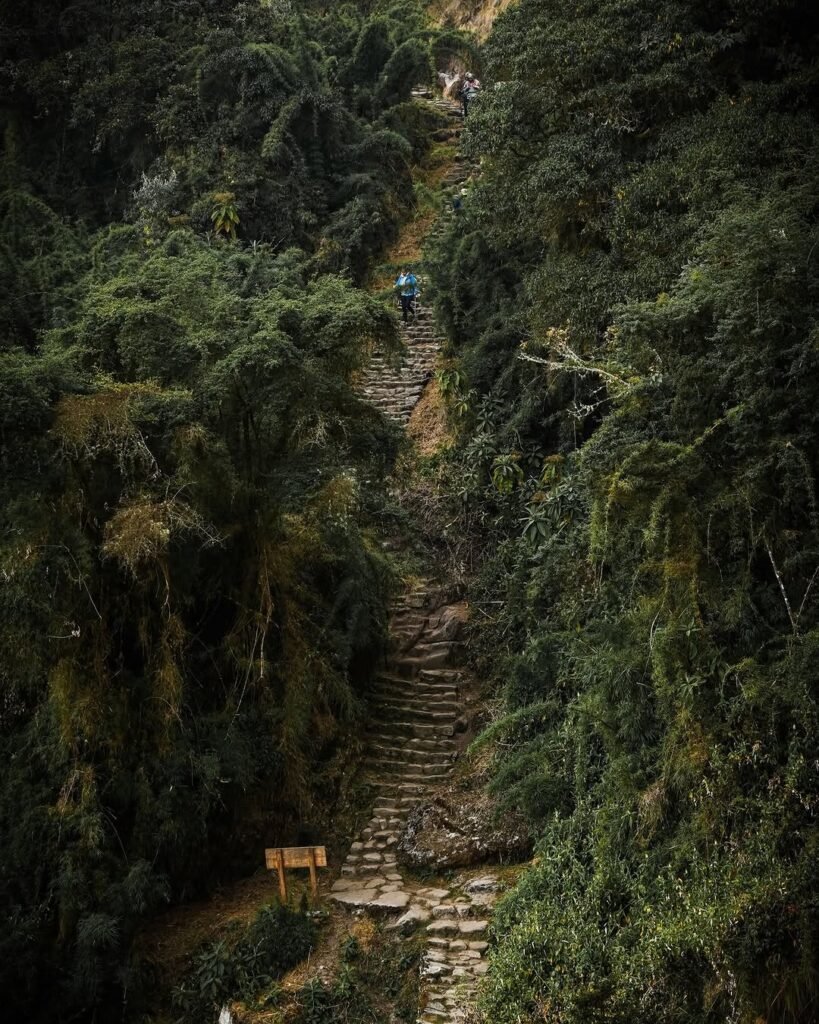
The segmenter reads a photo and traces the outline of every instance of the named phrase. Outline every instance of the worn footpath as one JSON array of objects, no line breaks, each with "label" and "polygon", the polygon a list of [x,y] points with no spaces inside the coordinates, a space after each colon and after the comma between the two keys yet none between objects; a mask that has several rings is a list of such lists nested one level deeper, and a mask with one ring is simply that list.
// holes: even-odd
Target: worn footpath
[{"label": "worn footpath", "polygon": [[[449,599],[442,584],[427,579],[402,596],[393,609],[390,627],[390,654],[378,681],[369,732],[367,767],[377,795],[369,822],[351,846],[339,878],[332,886],[332,898],[353,912],[387,916],[387,929],[407,933],[422,928],[426,940],[421,970],[423,982],[418,1022],[431,1024],[462,1021],[475,1002],[479,980],[485,972],[486,932],[499,885],[493,873],[465,874],[453,881],[420,881],[401,869],[396,849],[410,809],[427,800],[450,778],[458,753],[457,734],[463,727],[463,644],[460,638],[465,616],[465,606]],[[361,391],[384,413],[405,426],[432,375],[441,342],[432,311],[421,307],[403,333],[407,351],[399,366],[377,352],[360,382]],[[458,161],[442,182],[443,189],[458,189],[470,171]],[[451,137],[458,135],[458,108],[441,99],[435,104],[452,119]]]},{"label": "worn footpath", "polygon": [[427,581],[396,603],[391,622],[392,652],[377,682],[377,698],[370,726],[368,764],[378,795],[370,821],[354,842],[332,890],[333,899],[353,910],[392,917],[387,928],[408,932],[422,927],[426,937],[426,950],[421,970],[424,981],[421,1017],[423,1023],[460,1020],[474,1001],[478,981],[486,970],[485,958],[487,921],[499,885],[491,872],[450,883],[424,884],[401,872],[396,849],[410,809],[427,798],[450,777],[457,755],[456,732],[461,726],[462,642],[458,639],[464,619],[463,605],[449,602],[436,584]]}]

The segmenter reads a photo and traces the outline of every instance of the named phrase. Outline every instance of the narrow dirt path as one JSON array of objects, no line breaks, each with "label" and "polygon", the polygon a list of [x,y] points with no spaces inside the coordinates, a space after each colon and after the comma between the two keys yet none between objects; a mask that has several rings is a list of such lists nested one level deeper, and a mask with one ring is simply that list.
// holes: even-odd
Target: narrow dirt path
[{"label": "narrow dirt path", "polygon": [[[339,878],[332,887],[331,899],[355,912],[389,916],[387,928],[401,933],[424,928],[426,944],[421,970],[423,982],[418,1024],[444,1024],[463,1020],[476,999],[478,983],[487,968],[484,958],[489,915],[499,887],[493,873],[452,882],[422,883],[401,870],[396,851],[409,811],[450,779],[457,756],[456,730],[464,709],[461,697],[463,646],[460,635],[464,622],[464,605],[447,601],[445,581],[426,580],[402,596],[394,605],[390,626],[390,653],[383,671],[378,677],[369,734],[367,768],[378,795],[369,822],[352,844]],[[431,309],[421,306],[410,324],[404,327],[406,354],[398,366],[377,352],[359,384],[363,394],[388,416],[405,426],[432,376],[442,340]],[[439,183],[447,201],[442,216],[451,215],[450,196],[473,170],[457,158]],[[449,138],[458,138],[461,112],[455,103],[438,99],[434,104],[450,118]]]}]

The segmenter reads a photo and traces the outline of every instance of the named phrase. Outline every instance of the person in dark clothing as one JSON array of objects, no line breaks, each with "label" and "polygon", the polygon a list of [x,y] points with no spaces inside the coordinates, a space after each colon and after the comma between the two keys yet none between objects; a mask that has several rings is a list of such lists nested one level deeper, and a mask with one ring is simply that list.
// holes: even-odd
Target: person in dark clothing
[{"label": "person in dark clothing", "polygon": [[464,206],[464,201],[468,194],[468,189],[462,188],[459,193],[452,198],[452,204],[453,212],[457,215],[462,213]]}]

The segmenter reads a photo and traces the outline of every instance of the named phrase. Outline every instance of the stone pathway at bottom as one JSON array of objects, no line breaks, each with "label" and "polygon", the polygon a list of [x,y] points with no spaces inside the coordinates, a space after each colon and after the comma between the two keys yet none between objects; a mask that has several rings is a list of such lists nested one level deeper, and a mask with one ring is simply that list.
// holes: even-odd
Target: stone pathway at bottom
[{"label": "stone pathway at bottom", "polygon": [[422,996],[419,1024],[448,1024],[462,1020],[475,1000],[478,984],[485,971],[486,931],[499,884],[489,872],[478,878],[465,877],[445,886],[426,886],[404,877],[397,860],[396,847],[410,808],[431,795],[435,786],[449,779],[457,753],[455,734],[462,709],[459,700],[461,642],[457,638],[463,622],[463,607],[442,601],[438,586],[428,583],[405,596],[395,609],[390,626],[392,649],[384,672],[377,678],[377,695],[370,726],[368,768],[378,794],[370,821],[351,846],[339,879],[332,885],[332,899],[352,911],[390,917],[388,929],[404,933],[424,928],[426,947],[421,966]]},{"label": "stone pathway at bottom", "polygon": [[497,897],[498,881],[492,874],[486,874],[448,890],[439,890],[448,893],[432,910],[433,921],[426,926],[427,946],[421,969],[423,982],[421,1011],[417,1024],[444,1024],[461,1021],[476,1002],[479,981],[488,968],[484,955],[488,948],[486,933],[493,903]]}]

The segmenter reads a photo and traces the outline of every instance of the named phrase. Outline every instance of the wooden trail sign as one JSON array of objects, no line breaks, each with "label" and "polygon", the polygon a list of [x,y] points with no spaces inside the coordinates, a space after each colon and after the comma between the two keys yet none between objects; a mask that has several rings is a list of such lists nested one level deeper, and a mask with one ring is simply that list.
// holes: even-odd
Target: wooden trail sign
[{"label": "wooden trail sign", "polygon": [[265,850],[266,868],[277,871],[282,902],[287,902],[287,893],[286,868],[308,868],[310,872],[311,891],[315,897],[317,890],[317,880],[316,869],[327,867],[326,847],[321,846],[311,847],[281,848],[269,848]]}]

